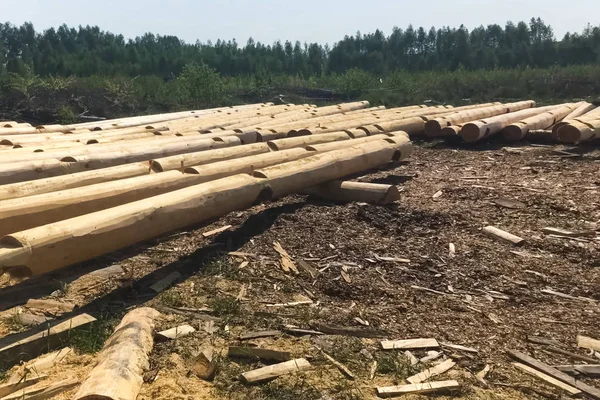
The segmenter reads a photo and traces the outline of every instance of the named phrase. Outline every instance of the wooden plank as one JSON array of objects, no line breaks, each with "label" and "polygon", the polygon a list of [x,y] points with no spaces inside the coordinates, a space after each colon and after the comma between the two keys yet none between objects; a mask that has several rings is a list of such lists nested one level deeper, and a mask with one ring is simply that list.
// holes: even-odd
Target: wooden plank
[{"label": "wooden plank", "polygon": [[232,227],[232,225],[227,225],[222,227],[206,232],[202,233],[203,237],[207,238],[211,236],[213,236],[226,231]]},{"label": "wooden plank", "polygon": [[212,362],[213,358],[213,348],[207,348],[200,352],[200,354],[191,361],[191,365],[190,369],[195,375],[204,380],[209,381],[213,379],[216,371],[216,365]]},{"label": "wooden plank", "polygon": [[435,338],[422,338],[420,339],[408,339],[404,340],[382,341],[381,345],[384,350],[399,349],[415,349],[432,348],[436,348],[441,347]]},{"label": "wooden plank", "polygon": [[38,383],[42,380],[47,378],[47,375],[37,375],[39,376],[30,377],[16,382],[1,384],[0,387],[0,398],[4,397],[13,393],[17,391],[28,387]]},{"label": "wooden plank", "polygon": [[196,329],[189,325],[183,325],[176,327],[156,333],[158,337],[164,339],[169,339],[174,340],[188,335],[196,331]]},{"label": "wooden plank", "polygon": [[578,343],[578,347],[590,349],[596,351],[600,351],[600,340],[598,340],[585,336],[580,335],[577,337]]},{"label": "wooden plank", "polygon": [[411,366],[417,365],[419,362],[419,360],[408,350],[404,352],[404,354],[410,362],[411,364]]},{"label": "wooden plank", "polygon": [[244,383],[249,384],[257,383],[267,381],[278,377],[284,375],[307,370],[313,366],[304,358],[300,358],[269,366],[246,372],[241,375],[241,379]]},{"label": "wooden plank", "polygon": [[439,364],[420,373],[410,377],[406,379],[409,383],[414,384],[423,382],[434,376],[442,374],[454,367],[457,364],[451,360],[447,360]]},{"label": "wooden plank", "polygon": [[69,335],[73,329],[80,328],[96,321],[97,319],[88,314],[81,314],[74,317],[54,323],[50,328],[41,329],[35,329],[36,333],[26,332],[19,334],[10,336],[0,339],[0,357],[5,361],[12,360],[19,358],[24,360],[34,358],[45,352],[58,347],[63,343],[63,339]]},{"label": "wooden plank", "polygon": [[519,246],[525,242],[525,239],[519,237],[510,233],[497,228],[492,226],[487,227],[483,228],[483,232],[489,236],[495,239],[510,243],[511,244]]},{"label": "wooden plank", "polygon": [[53,320],[53,318],[49,318],[43,315],[38,315],[24,312],[18,314],[16,318],[21,325],[33,327]]},{"label": "wooden plank", "polygon": [[72,352],[71,348],[67,347],[51,353],[37,358],[21,366],[13,373],[11,375],[7,382],[10,383],[14,383],[24,379],[27,377],[38,376],[49,370],[56,364],[61,362]]},{"label": "wooden plank", "polygon": [[30,299],[25,305],[25,307],[50,313],[58,311],[66,313],[74,310],[74,304],[66,303],[50,299],[43,300],[39,299]]},{"label": "wooden plank", "polygon": [[564,373],[527,355],[514,350],[507,350],[508,354],[514,358],[521,361],[526,364],[562,382],[575,387],[593,398],[600,400],[600,390],[584,383]]},{"label": "wooden plank", "polygon": [[447,381],[442,381],[395,386],[387,387],[377,387],[377,393],[379,397],[393,397],[408,394],[424,394],[436,392],[449,389],[459,389],[459,383],[454,380],[449,380]]},{"label": "wooden plank", "polygon": [[256,359],[266,361],[287,361],[291,359],[291,356],[289,352],[278,351],[274,350],[250,347],[242,347],[230,346],[228,350],[228,357],[239,358],[243,358]]},{"label": "wooden plank", "polygon": [[594,358],[581,355],[555,347],[551,346],[548,347],[543,350],[550,352],[567,356],[571,359],[574,360],[578,360],[587,362],[592,363],[596,363],[600,360]]},{"label": "wooden plank", "polygon": [[71,389],[77,386],[80,382],[76,379],[72,378],[73,379],[67,379],[47,386],[25,389],[4,397],[0,400],[42,400],[51,399],[63,392]]},{"label": "wooden plank", "polygon": [[440,342],[441,347],[445,347],[461,351],[472,353],[476,353],[480,352],[477,349],[460,345],[453,344],[449,343],[444,343]]},{"label": "wooden plank", "polygon": [[562,344],[561,343],[554,339],[537,336],[527,335],[527,340],[532,343],[544,345],[555,346],[559,346]]},{"label": "wooden plank", "polygon": [[160,293],[169,287],[182,276],[179,272],[172,272],[162,279],[154,283],[154,284],[150,286],[151,289],[157,293]]},{"label": "wooden plank", "polygon": [[561,371],[572,375],[583,374],[592,377],[600,377],[600,364],[589,365],[587,364],[576,365],[570,364],[572,365],[565,365],[555,366],[555,368]]},{"label": "wooden plank", "polygon": [[559,388],[567,392],[573,396],[579,396],[582,392],[576,388],[570,385],[564,383],[556,379],[533,368],[521,363],[512,363],[515,367],[529,374],[542,380],[551,385]]},{"label": "wooden plank", "polygon": [[253,339],[271,337],[278,336],[282,334],[282,332],[277,330],[272,330],[268,331],[264,331],[250,332],[240,335],[239,340],[249,340]]}]

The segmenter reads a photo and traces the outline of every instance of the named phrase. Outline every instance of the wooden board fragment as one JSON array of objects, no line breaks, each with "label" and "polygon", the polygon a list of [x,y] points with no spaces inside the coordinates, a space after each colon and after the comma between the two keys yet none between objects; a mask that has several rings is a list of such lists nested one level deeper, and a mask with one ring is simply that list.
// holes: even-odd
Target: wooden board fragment
[{"label": "wooden board fragment", "polygon": [[264,331],[250,332],[240,335],[239,340],[248,340],[260,338],[272,337],[281,335],[281,331],[275,330],[271,330],[269,331]]},{"label": "wooden board fragment", "polygon": [[600,340],[598,340],[585,336],[579,335],[577,338],[578,343],[578,347],[590,349],[596,351],[600,351]]},{"label": "wooden board fragment", "polygon": [[160,293],[166,289],[170,286],[182,276],[179,272],[172,272],[162,279],[156,282],[152,285],[151,284],[150,288],[157,293]]},{"label": "wooden board fragment", "polygon": [[408,394],[425,394],[450,389],[459,389],[459,383],[454,380],[449,380],[447,381],[442,381],[395,386],[387,387],[377,387],[377,393],[379,397],[393,397]]},{"label": "wooden board fragment", "polygon": [[289,352],[278,351],[274,350],[257,348],[251,347],[240,347],[230,346],[228,350],[228,357],[239,358],[243,358],[256,359],[266,361],[287,361],[291,359],[291,356]]},{"label": "wooden board fragment", "polygon": [[281,258],[281,263],[282,269],[286,272],[292,271],[297,275],[300,273],[292,260],[292,258],[287,251],[283,248],[279,242],[275,241],[273,244],[273,248],[280,254]]},{"label": "wooden board fragment", "polygon": [[40,375],[31,377],[24,378],[15,382],[10,383],[0,384],[0,398],[2,398],[13,393],[17,391],[31,386],[38,383],[42,380],[47,378],[47,375]]},{"label": "wooden board fragment", "polygon": [[3,397],[2,400],[44,400],[53,398],[61,393],[76,387],[80,382],[76,379],[68,379],[46,386],[20,390],[10,395]]},{"label": "wooden board fragment", "polygon": [[334,326],[321,323],[310,325],[317,330],[324,333],[334,335],[338,335],[351,336],[365,338],[381,338],[387,335],[383,332],[375,329],[369,328],[360,328],[350,327]]},{"label": "wooden board fragment", "polygon": [[440,342],[440,345],[443,347],[451,348],[457,350],[472,353],[478,353],[478,350],[474,348],[448,343],[444,343]]},{"label": "wooden board fragment", "polygon": [[267,381],[278,377],[284,375],[307,370],[313,366],[304,358],[300,358],[277,364],[257,369],[241,374],[241,379],[244,383],[249,384],[257,383]]},{"label": "wooden board fragment", "polygon": [[510,243],[511,244],[519,246],[525,242],[525,239],[519,237],[510,233],[497,228],[492,226],[487,227],[483,228],[483,232],[487,235],[495,239]]},{"label": "wooden board fragment", "polygon": [[600,377],[600,365],[598,364],[589,365],[587,364],[576,365],[570,364],[572,365],[564,365],[556,366],[555,368],[563,372],[573,375],[582,374],[591,377]]},{"label": "wooden board fragment", "polygon": [[432,348],[436,348],[440,347],[440,346],[436,339],[430,338],[424,338],[422,339],[408,339],[404,340],[384,341],[381,342],[381,345],[384,350],[401,349],[415,349]]},{"label": "wooden board fragment", "polygon": [[559,346],[562,344],[556,340],[551,338],[547,338],[539,336],[527,335],[527,339],[529,342],[544,345],[555,346]]},{"label": "wooden board fragment", "polygon": [[207,238],[211,236],[213,236],[226,231],[232,227],[232,225],[227,225],[220,228],[215,229],[207,232],[202,233],[203,237]]},{"label": "wooden board fragment", "polygon": [[508,350],[508,354],[514,358],[562,382],[575,387],[595,399],[600,399],[600,390],[596,388],[579,381],[563,372],[562,372],[527,355],[514,350]]},{"label": "wooden board fragment", "polygon": [[65,313],[73,311],[75,306],[73,304],[67,303],[62,302],[50,299],[43,300],[37,299],[30,299],[24,306],[28,308],[51,313],[58,311]]},{"label": "wooden board fragment", "polygon": [[411,366],[417,365],[419,362],[419,361],[409,350],[405,351],[404,355],[407,357],[411,364]]},{"label": "wooden board fragment", "polygon": [[300,267],[305,271],[310,274],[311,278],[314,279],[318,276],[318,271],[313,267],[306,261],[302,259],[298,259],[297,261]]},{"label": "wooden board fragment", "polygon": [[581,394],[581,391],[552,377],[524,364],[520,363],[512,363],[515,367],[529,374],[542,380],[551,385],[559,388],[567,392],[573,396],[577,396]]},{"label": "wooden board fragment", "polygon": [[48,318],[43,315],[39,315],[23,312],[24,313],[19,313],[16,317],[17,320],[21,325],[33,327],[53,320],[53,318]]},{"label": "wooden board fragment", "polygon": [[157,337],[164,339],[169,339],[174,340],[188,335],[196,331],[196,329],[189,325],[184,325],[176,327],[166,330],[157,333]]},{"label": "wooden board fragment", "polygon": [[190,369],[195,375],[204,380],[210,381],[214,378],[216,370],[216,365],[212,361],[213,356],[213,352],[212,348],[207,348],[200,352],[200,354],[191,361]]},{"label": "wooden board fragment", "polygon": [[32,360],[21,366],[11,375],[7,382],[12,383],[18,382],[26,377],[30,377],[39,376],[50,369],[56,364],[61,362],[72,352],[71,348],[67,347],[46,355],[38,357],[37,359]]},{"label": "wooden board fragment", "polygon": [[548,352],[564,355],[569,357],[569,359],[574,360],[578,360],[583,361],[594,364],[598,362],[599,360],[591,357],[585,356],[555,347],[551,346],[548,347],[544,349]]},{"label": "wooden board fragment", "polygon": [[40,330],[42,328],[37,328],[33,330],[36,333],[26,332],[9,336],[0,339],[0,357],[5,361],[13,361],[18,358],[21,359],[32,359],[47,351],[52,350],[58,347],[63,343],[63,339],[71,334],[72,330],[86,326],[96,321],[97,319],[88,314],[81,314],[74,317],[54,323],[51,327]]},{"label": "wooden board fragment", "polygon": [[417,374],[406,379],[409,383],[414,384],[420,383],[425,381],[429,379],[434,376],[442,374],[453,368],[457,364],[451,360],[447,360],[443,362],[418,374]]}]

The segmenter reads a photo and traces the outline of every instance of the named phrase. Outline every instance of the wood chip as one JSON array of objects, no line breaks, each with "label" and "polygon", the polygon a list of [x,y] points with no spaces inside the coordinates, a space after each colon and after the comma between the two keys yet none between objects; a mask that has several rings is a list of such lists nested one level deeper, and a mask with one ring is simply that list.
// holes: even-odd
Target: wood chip
[{"label": "wood chip", "polygon": [[167,275],[167,276],[156,282],[152,285],[150,287],[154,292],[159,293],[163,292],[165,290],[169,287],[181,277],[181,274],[178,272],[171,272],[171,273]]},{"label": "wood chip", "polygon": [[199,355],[192,359],[190,363],[190,369],[192,373],[193,373],[201,379],[209,381],[213,380],[215,375],[216,370],[216,366],[213,362],[213,349],[209,347],[201,351]]},{"label": "wood chip", "polygon": [[307,335],[312,336],[325,335],[325,333],[313,330],[305,329],[289,326],[285,326],[284,329],[286,333],[293,335],[302,336]]},{"label": "wood chip", "polygon": [[376,373],[378,365],[378,363],[377,361],[373,361],[371,365],[370,370],[369,379],[372,380],[375,378]]},{"label": "wood chip", "polygon": [[439,348],[440,346],[436,339],[430,338],[422,338],[420,339],[394,340],[395,341],[382,341],[381,345],[384,350],[399,349],[412,349],[435,348]]},{"label": "wood chip", "polygon": [[433,201],[434,200],[436,200],[440,198],[443,194],[444,193],[441,190],[437,192],[432,196]]},{"label": "wood chip", "polygon": [[318,275],[318,271],[313,267],[306,261],[301,259],[297,260],[299,266],[306,272],[310,275],[312,279],[316,279]]},{"label": "wood chip", "polygon": [[449,246],[449,255],[448,253],[449,258],[455,258],[456,254],[456,249],[454,244],[452,243],[450,243]]},{"label": "wood chip", "polygon": [[451,348],[457,350],[472,353],[477,353],[479,352],[477,349],[449,343],[446,343],[440,342],[440,345],[443,347]]},{"label": "wood chip", "polygon": [[483,232],[487,235],[495,239],[499,240],[518,246],[522,245],[526,241],[524,239],[495,227],[491,226],[486,226],[488,227],[483,228]]},{"label": "wood chip", "polygon": [[440,295],[448,295],[448,294],[443,292],[427,288],[419,286],[414,285],[410,288],[417,290],[424,291],[435,294]]},{"label": "wood chip", "polygon": [[208,238],[208,237],[216,235],[225,231],[231,228],[233,226],[231,225],[227,225],[207,232],[202,233],[203,237]]},{"label": "wood chip", "polygon": [[244,252],[240,252],[232,251],[234,252],[229,252],[228,255],[230,256],[242,258],[256,258],[256,254]]},{"label": "wood chip", "polygon": [[274,350],[250,347],[242,347],[230,346],[228,350],[228,357],[237,358],[243,358],[260,360],[265,361],[287,361],[291,359],[291,356],[289,352],[278,351]]},{"label": "wood chip", "polygon": [[485,379],[490,371],[492,370],[492,367],[489,365],[487,363],[483,370],[479,371],[476,375],[477,377],[481,379]]},{"label": "wood chip", "polygon": [[273,244],[273,248],[280,254],[281,258],[281,266],[285,273],[291,271],[298,276],[299,272],[291,257],[287,251],[283,248],[279,242],[275,241]]},{"label": "wood chip", "polygon": [[282,334],[282,332],[277,330],[268,330],[270,331],[265,331],[249,332],[242,335],[240,335],[239,340],[250,340],[254,339],[271,337],[278,336]]},{"label": "wood chip", "polygon": [[552,377],[524,364],[520,363],[512,363],[515,367],[529,374],[542,380],[551,385],[559,388],[566,391],[573,396],[581,395],[581,391]]},{"label": "wood chip", "polygon": [[404,352],[404,355],[407,357],[411,364],[411,366],[417,365],[419,362],[419,360],[408,350]]},{"label": "wood chip", "polygon": [[458,382],[454,380],[450,380],[446,381],[440,381],[434,382],[405,385],[386,387],[377,387],[377,393],[379,397],[393,397],[408,394],[424,394],[437,392],[450,389],[458,389],[460,386]]},{"label": "wood chip", "polygon": [[183,325],[176,327],[156,333],[158,337],[164,339],[169,339],[174,340],[188,335],[196,331],[196,329],[189,325]]},{"label": "wood chip", "polygon": [[420,373],[410,377],[406,379],[409,383],[414,384],[420,383],[430,379],[431,377],[439,375],[445,373],[457,364],[451,360],[447,360],[439,364]]},{"label": "wood chip", "polygon": [[280,376],[307,370],[313,366],[304,358],[301,358],[261,368],[241,374],[241,380],[247,384],[253,384],[273,379]]},{"label": "wood chip", "polygon": [[346,283],[351,283],[352,281],[349,275],[349,274],[342,270],[341,273],[342,278],[343,278]]},{"label": "wood chip", "polygon": [[305,301],[301,301],[285,303],[281,303],[267,304],[267,307],[272,307],[274,308],[279,307],[283,308],[292,307],[303,305],[308,305],[313,304],[313,300],[307,300]]},{"label": "wood chip", "polygon": [[597,303],[597,301],[593,299],[584,297],[577,297],[573,296],[550,289],[544,289],[540,291],[542,292],[542,293],[556,296],[567,299],[581,301],[585,301],[593,303]]},{"label": "wood chip", "polygon": [[598,340],[585,336],[579,335],[577,338],[578,343],[578,347],[589,349],[596,351],[600,351],[600,340]]},{"label": "wood chip", "polygon": [[246,268],[249,264],[249,262],[247,261],[243,261],[243,262],[239,264],[238,269],[240,270]]},{"label": "wood chip", "polygon": [[389,262],[402,263],[407,264],[411,262],[409,259],[393,257],[383,257],[375,255],[376,259],[379,261],[385,262]]}]

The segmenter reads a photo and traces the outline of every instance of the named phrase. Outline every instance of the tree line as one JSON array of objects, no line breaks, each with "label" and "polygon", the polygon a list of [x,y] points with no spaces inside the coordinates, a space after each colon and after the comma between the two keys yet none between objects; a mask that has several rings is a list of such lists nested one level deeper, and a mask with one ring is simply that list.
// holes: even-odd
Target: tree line
[{"label": "tree line", "polygon": [[538,18],[533,18],[527,23],[481,26],[470,31],[462,25],[458,28],[394,28],[388,37],[379,29],[373,33],[348,35],[331,47],[317,43],[281,42],[266,44],[249,39],[244,46],[233,40],[226,41],[186,43],[177,37],[148,34],[129,40],[120,35],[89,26],[75,28],[64,25],[38,32],[30,22],[17,27],[9,23],[0,24],[0,74],[7,72],[22,75],[31,73],[43,76],[67,76],[88,77],[96,75],[109,76],[155,76],[168,80],[180,75],[186,65],[194,63],[206,64],[224,76],[237,76],[261,74],[292,75],[304,78],[333,74],[341,74],[353,69],[360,69],[374,75],[384,76],[398,70],[415,71],[502,69],[529,67],[542,68],[557,66],[594,64],[600,62],[600,27],[587,26],[581,33],[568,33],[560,40],[556,39],[551,27]]}]

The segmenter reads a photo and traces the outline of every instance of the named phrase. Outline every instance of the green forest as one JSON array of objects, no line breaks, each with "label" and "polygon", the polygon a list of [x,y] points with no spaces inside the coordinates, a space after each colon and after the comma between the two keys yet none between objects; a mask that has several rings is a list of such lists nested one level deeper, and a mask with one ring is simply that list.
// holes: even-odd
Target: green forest
[{"label": "green forest", "polygon": [[527,22],[482,26],[469,31],[463,26],[456,28],[394,28],[387,37],[381,30],[347,36],[331,46],[316,43],[284,42],[265,44],[250,39],[242,46],[234,40],[227,41],[186,43],[176,37],[148,34],[132,39],[89,26],[75,28],[64,25],[38,32],[30,22],[17,27],[9,23],[0,24],[0,119],[24,119],[34,122],[69,121],[84,115],[114,116],[261,101],[281,101],[318,103],[365,98],[376,104],[399,105],[424,102],[455,103],[523,98],[532,98],[543,102],[561,99],[585,98],[594,102],[600,92],[600,27],[587,26],[581,33],[568,33],[558,41],[551,27],[537,17]]}]

